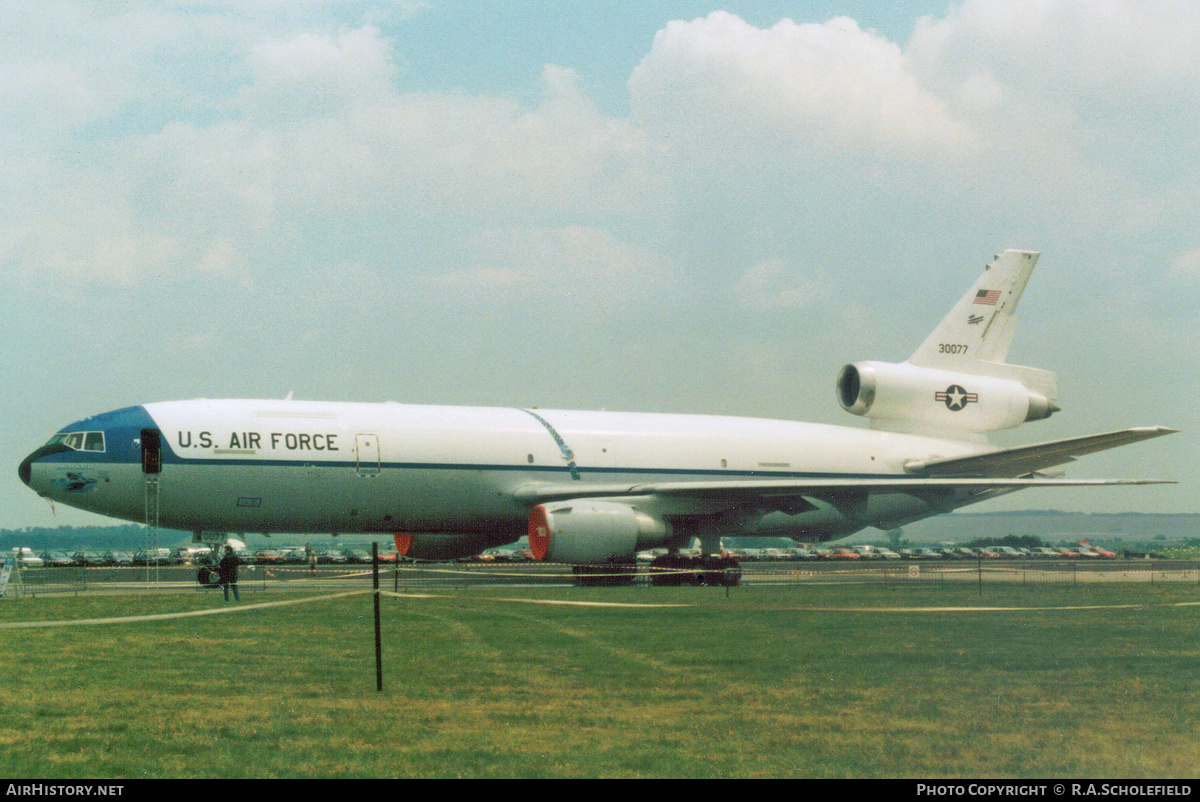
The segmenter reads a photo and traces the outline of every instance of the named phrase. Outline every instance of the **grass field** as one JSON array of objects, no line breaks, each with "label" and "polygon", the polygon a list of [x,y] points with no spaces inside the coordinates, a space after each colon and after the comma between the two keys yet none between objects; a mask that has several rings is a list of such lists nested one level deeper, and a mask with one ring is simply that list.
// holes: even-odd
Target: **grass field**
[{"label": "grass field", "polygon": [[[383,599],[385,691],[375,691],[370,595],[206,617],[98,626],[0,630],[0,775],[47,778],[420,776],[435,777],[1193,777],[1200,773],[1200,607],[1177,606],[1200,598],[1195,585],[988,588],[980,600],[975,587],[841,585],[721,589],[685,588],[463,590],[443,598]],[[157,595],[0,600],[0,622],[125,616],[221,607],[219,594]],[[687,605],[680,607],[589,607],[519,603],[515,598]],[[1017,610],[909,611],[916,607],[1021,607]],[[298,598],[292,593],[260,593],[243,603]]]}]

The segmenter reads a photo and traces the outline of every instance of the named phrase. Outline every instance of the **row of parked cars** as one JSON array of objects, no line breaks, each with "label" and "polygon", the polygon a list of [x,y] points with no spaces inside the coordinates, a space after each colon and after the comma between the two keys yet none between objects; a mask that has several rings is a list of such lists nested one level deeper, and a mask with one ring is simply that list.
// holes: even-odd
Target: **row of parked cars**
[{"label": "row of parked cars", "polygon": [[761,549],[727,550],[728,555],[743,561],[824,560],[965,560],[991,559],[1110,559],[1118,556],[1114,552],[1095,546],[1020,548],[1006,546],[984,547],[903,548],[896,550],[880,546],[857,545],[828,547],[806,546],[784,549],[775,548]]},{"label": "row of parked cars", "polygon": [[[49,551],[38,554],[27,548],[13,549],[21,568],[60,567],[127,567],[153,565],[197,565],[219,560],[221,555],[208,546],[187,546],[176,549],[162,548],[136,551],[108,550]],[[309,551],[304,547],[286,547],[277,549],[234,550],[244,565],[309,565]],[[352,548],[315,550],[316,562],[320,564],[371,564],[371,555],[368,549]],[[391,562],[397,559],[396,551],[380,552],[380,561]]]},{"label": "row of parked cars", "polygon": [[[310,556],[315,556],[315,562],[319,564],[370,564],[372,560],[370,550],[356,547],[311,550],[306,547],[286,547],[282,548],[259,549],[252,553],[246,552],[238,554],[244,563],[264,565],[309,565],[311,561]],[[396,552],[389,550],[379,552],[380,562],[394,562],[397,558]]]}]

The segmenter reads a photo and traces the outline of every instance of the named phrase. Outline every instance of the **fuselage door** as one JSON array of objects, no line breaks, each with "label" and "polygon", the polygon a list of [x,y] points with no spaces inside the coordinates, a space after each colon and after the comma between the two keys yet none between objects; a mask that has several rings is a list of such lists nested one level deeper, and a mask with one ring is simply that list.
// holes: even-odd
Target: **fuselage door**
[{"label": "fuselage door", "polygon": [[159,474],[162,468],[161,443],[161,433],[156,429],[142,429],[140,438],[142,461],[142,469],[144,474]]},{"label": "fuselage door", "polygon": [[374,434],[360,434],[355,435],[356,441],[355,448],[358,474],[364,476],[374,476],[380,472],[380,448],[378,436]]}]

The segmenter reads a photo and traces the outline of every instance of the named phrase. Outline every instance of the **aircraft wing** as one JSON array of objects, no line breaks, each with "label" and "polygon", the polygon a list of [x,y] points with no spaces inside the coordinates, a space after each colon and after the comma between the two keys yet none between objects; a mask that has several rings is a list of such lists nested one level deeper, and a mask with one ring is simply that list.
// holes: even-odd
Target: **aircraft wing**
[{"label": "aircraft wing", "polygon": [[971,456],[910,462],[904,466],[907,473],[932,477],[1016,477],[1073,461],[1080,456],[1161,436],[1179,431],[1166,427],[1141,427],[1005,449]]},{"label": "aircraft wing", "polygon": [[687,497],[700,500],[741,503],[758,500],[770,506],[806,508],[805,497],[837,501],[872,494],[898,493],[922,496],[958,490],[995,491],[1039,487],[1139,485],[1175,483],[1169,480],[1143,479],[979,478],[865,477],[848,479],[758,479],[746,480],[648,483],[640,484],[614,483],[605,484],[580,482],[524,485],[515,492],[516,499],[526,503],[535,504],[579,498],[627,497],[632,496]]}]

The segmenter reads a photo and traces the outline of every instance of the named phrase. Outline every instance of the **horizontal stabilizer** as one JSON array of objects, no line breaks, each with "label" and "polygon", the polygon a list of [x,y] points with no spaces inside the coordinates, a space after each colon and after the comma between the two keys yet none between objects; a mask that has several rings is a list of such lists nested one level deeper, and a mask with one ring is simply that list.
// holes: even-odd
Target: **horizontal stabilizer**
[{"label": "horizontal stabilizer", "polygon": [[904,466],[908,473],[929,476],[986,477],[1015,477],[1071,462],[1081,456],[1173,433],[1178,430],[1160,426],[1135,428],[1005,449],[971,456],[910,462]]}]

